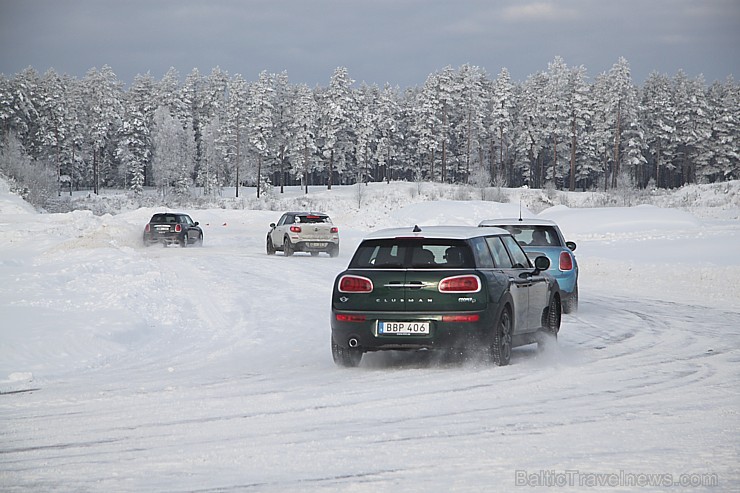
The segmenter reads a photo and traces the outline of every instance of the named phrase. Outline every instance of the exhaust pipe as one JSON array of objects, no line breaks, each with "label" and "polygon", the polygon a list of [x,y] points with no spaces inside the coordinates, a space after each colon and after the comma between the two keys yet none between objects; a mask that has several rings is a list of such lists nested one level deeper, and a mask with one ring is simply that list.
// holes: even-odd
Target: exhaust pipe
[{"label": "exhaust pipe", "polygon": [[353,337],[349,339],[348,344],[350,348],[357,348],[359,345],[359,343],[358,339]]}]

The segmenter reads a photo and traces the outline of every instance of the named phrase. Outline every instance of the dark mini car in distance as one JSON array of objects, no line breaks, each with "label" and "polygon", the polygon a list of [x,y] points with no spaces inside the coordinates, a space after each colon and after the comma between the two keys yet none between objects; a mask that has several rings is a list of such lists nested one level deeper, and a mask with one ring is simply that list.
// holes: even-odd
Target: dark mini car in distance
[{"label": "dark mini car in distance", "polygon": [[183,247],[190,245],[202,246],[203,242],[203,232],[198,222],[192,220],[189,215],[182,213],[155,213],[145,227],[143,234],[143,242],[145,246],[149,246],[153,244],[162,244],[166,246],[177,244]]},{"label": "dark mini car in distance", "polygon": [[496,365],[508,365],[513,347],[533,343],[546,345],[556,337],[560,328],[561,314],[560,290],[555,279],[546,272],[550,262],[546,256],[536,258],[533,265],[513,236],[503,229],[462,226],[417,227],[382,230],[371,234],[361,241],[346,270],[338,274],[334,282],[331,303],[331,352],[336,365],[347,367],[357,366],[366,352],[389,350],[439,350],[448,352],[481,354]]},{"label": "dark mini car in distance", "polygon": [[530,258],[545,255],[550,259],[551,264],[548,272],[556,278],[560,287],[564,313],[569,314],[578,310],[578,280],[579,270],[575,255],[576,243],[570,241],[566,241],[557,223],[551,220],[536,218],[508,218],[481,221],[479,227],[494,227],[506,229],[515,237]]}]

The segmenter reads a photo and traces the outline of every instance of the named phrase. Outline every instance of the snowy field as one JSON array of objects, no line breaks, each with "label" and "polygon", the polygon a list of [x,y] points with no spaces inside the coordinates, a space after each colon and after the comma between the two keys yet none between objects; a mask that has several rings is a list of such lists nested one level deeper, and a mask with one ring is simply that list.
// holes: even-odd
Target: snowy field
[{"label": "snowy field", "polygon": [[[511,203],[422,199],[421,186],[406,183],[372,184],[360,195],[355,187],[315,188],[308,197],[333,217],[342,238],[340,257],[265,255],[265,233],[282,211],[222,209],[185,210],[205,228],[204,248],[141,247],[141,231],[155,208],[98,216],[82,211],[63,214],[37,214],[0,184],[0,491],[128,492],[239,491],[272,492],[327,491],[355,492],[530,491],[740,491],[740,183],[685,188],[656,198],[656,206],[582,208],[590,193],[564,194],[568,204],[522,210],[558,221],[567,238],[576,242],[581,271],[579,312],[564,316],[558,347],[539,355],[532,346],[514,349],[511,366],[497,368],[478,361],[441,362],[401,353],[367,354],[358,369],[336,369],[330,354],[329,302],[332,280],[346,265],[361,237],[375,228],[406,225],[471,224],[499,216],[515,216],[539,190],[508,190]],[[286,202],[299,209],[306,199],[298,189],[288,189]]]}]

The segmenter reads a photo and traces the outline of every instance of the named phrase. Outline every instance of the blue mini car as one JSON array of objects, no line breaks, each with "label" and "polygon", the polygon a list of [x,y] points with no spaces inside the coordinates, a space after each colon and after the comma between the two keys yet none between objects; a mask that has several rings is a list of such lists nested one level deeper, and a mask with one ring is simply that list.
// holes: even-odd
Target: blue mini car
[{"label": "blue mini car", "polygon": [[550,267],[547,272],[557,279],[561,291],[563,313],[571,313],[577,311],[578,305],[578,267],[574,253],[577,244],[565,240],[557,224],[551,220],[532,218],[482,220],[479,227],[500,227],[510,232],[516,239],[523,249],[531,259],[544,255],[550,259]]}]

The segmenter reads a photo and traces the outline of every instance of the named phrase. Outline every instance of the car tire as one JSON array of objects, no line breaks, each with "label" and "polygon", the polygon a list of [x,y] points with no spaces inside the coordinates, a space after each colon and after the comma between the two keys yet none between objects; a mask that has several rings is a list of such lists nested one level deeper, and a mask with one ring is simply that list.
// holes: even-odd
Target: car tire
[{"label": "car tire", "polygon": [[266,241],[266,249],[267,255],[275,255],[276,251],[271,239],[270,235],[268,234]]},{"label": "car tire", "polygon": [[335,343],[333,338],[331,342],[332,356],[334,361],[337,366],[348,368],[356,367],[360,364],[363,354],[361,350],[349,348],[344,348]]},{"label": "car tire", "polygon": [[286,237],[284,240],[283,250],[285,256],[292,256],[294,252],[292,245],[289,239]]},{"label": "car tire", "polygon": [[544,331],[556,337],[559,331],[562,319],[562,304],[557,294],[554,294],[551,299],[547,309],[543,315],[542,324]]},{"label": "car tire", "polygon": [[512,346],[512,342],[513,320],[511,315],[511,311],[508,305],[503,308],[496,321],[494,328],[490,349],[490,354],[493,364],[497,366],[505,366],[509,364],[511,356]]},{"label": "car tire", "polygon": [[563,306],[563,313],[568,314],[576,312],[578,309],[579,296],[578,295],[578,288],[577,283],[572,294],[567,297],[564,301]]},{"label": "car tire", "polygon": [[338,256],[339,254],[339,248],[338,246],[334,246],[327,252],[330,256],[330,257],[334,258]]},{"label": "car tire", "polygon": [[181,239],[179,242],[180,246],[183,248],[187,247],[188,245],[188,237],[186,233]]},{"label": "car tire", "polygon": [[198,238],[197,243],[196,241],[196,246],[201,247],[203,246],[203,234],[201,233]]},{"label": "car tire", "polygon": [[537,337],[537,348],[538,352],[543,352],[548,350],[548,348],[556,344],[562,318],[562,305],[557,296],[553,296],[547,309],[543,315],[542,328]]}]

